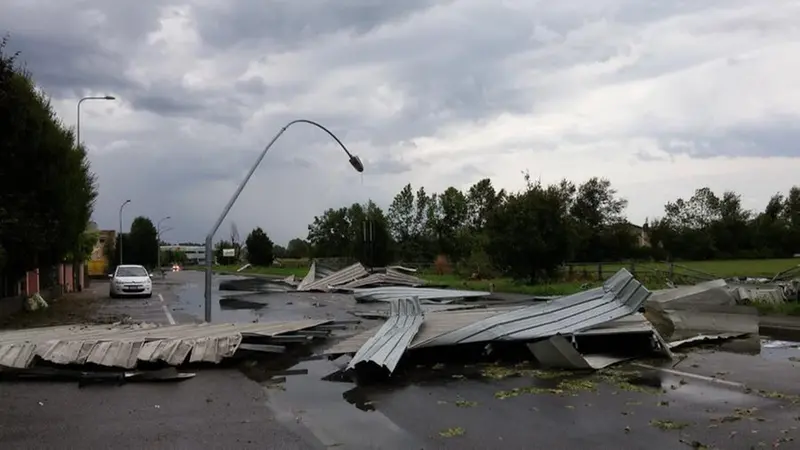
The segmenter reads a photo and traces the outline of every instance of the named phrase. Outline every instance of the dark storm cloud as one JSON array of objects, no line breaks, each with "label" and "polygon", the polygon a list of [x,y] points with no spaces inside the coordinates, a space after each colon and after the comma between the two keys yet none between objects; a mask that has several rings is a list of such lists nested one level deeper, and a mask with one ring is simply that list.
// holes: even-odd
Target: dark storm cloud
[{"label": "dark storm cloud", "polygon": [[89,38],[79,37],[60,37],[38,35],[22,31],[12,33],[9,45],[10,51],[20,51],[19,58],[31,72],[35,81],[51,95],[57,97],[80,96],[99,91],[115,92],[126,91],[134,87],[134,83],[123,75],[127,63],[124,56],[101,47]]},{"label": "dark storm cloud", "polygon": [[[147,33],[157,28],[160,8],[168,5],[170,1],[152,0],[117,0],[113,2],[98,1],[64,0],[44,5],[12,0],[5,1],[0,13],[0,30],[6,30],[10,36],[9,49],[21,52],[20,59],[25,62],[38,84],[55,97],[79,96],[100,91],[118,92],[134,90],[137,86],[124,74],[130,62],[128,50],[133,48],[142,41]],[[11,6],[4,5],[10,1]]]},{"label": "dark storm cloud", "polygon": [[233,46],[268,44],[278,52],[299,47],[322,36],[339,32],[349,32],[357,35],[364,34],[387,23],[397,21],[442,2],[434,0],[413,0],[395,1],[373,0],[341,0],[337,1],[321,0],[242,0],[234,2],[223,2],[213,5],[201,5],[195,8],[200,35],[208,46],[225,49]]}]

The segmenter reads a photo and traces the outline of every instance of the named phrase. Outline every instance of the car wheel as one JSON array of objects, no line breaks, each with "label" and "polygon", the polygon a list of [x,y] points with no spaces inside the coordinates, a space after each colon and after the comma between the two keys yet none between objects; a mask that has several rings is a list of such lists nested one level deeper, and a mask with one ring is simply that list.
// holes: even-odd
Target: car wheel
[{"label": "car wheel", "polygon": [[112,292],[109,292],[109,297],[113,299],[117,298],[116,294]]},{"label": "car wheel", "polygon": [[145,298],[152,298],[152,293],[148,294],[147,295],[146,293]]}]

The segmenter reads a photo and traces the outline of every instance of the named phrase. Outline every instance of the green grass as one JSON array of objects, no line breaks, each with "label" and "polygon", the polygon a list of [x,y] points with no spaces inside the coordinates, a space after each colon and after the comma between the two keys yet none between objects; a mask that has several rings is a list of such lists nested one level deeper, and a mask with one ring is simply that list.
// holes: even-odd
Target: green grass
[{"label": "green grass", "polygon": [[[508,278],[499,278],[488,280],[469,280],[457,274],[440,275],[421,271],[419,276],[432,284],[458,289],[491,291],[492,284],[495,292],[522,293],[532,295],[566,295],[581,291],[587,287],[595,287],[601,285],[601,278],[598,278],[598,268],[605,280],[623,267],[633,271],[641,282],[651,289],[663,288],[668,278],[680,284],[690,284],[713,278],[725,278],[737,276],[771,277],[780,272],[799,265],[800,259],[789,259],[696,261],[679,262],[672,265],[665,263],[592,263],[570,264],[564,269],[562,281],[532,285],[517,282]],[[294,275],[298,278],[304,277],[308,270],[308,259],[281,260],[283,266],[259,267],[251,267],[239,273],[280,277]],[[800,315],[800,306],[797,307],[797,313],[790,312],[794,306],[778,306],[762,305],[765,311],[771,308],[783,308],[787,311],[769,311],[780,314]],[[225,266],[214,266],[214,271],[220,273],[235,273],[241,265],[229,265]],[[187,266],[186,269],[203,270],[198,266]]]},{"label": "green grass", "polygon": [[[685,273],[708,274],[720,278],[739,276],[764,277],[771,277],[782,271],[800,265],[800,258],[790,258],[787,259],[724,260],[696,261],[675,262],[673,266],[675,272]],[[644,271],[658,271],[669,272],[671,266],[666,263],[633,263],[634,269]],[[598,269],[598,263],[582,263],[580,264],[570,264],[574,272],[581,272],[596,273]],[[613,273],[623,267],[631,269],[631,263],[601,263],[600,266],[604,274],[608,272]]]},{"label": "green grass", "polygon": [[[421,274],[420,276],[431,284],[436,285],[440,285],[456,289],[490,291],[493,285],[495,292],[519,293],[533,295],[566,295],[575,293],[584,290],[587,284],[586,282],[578,281],[553,283],[530,285],[517,282],[509,278],[499,278],[488,280],[467,280],[455,274],[444,275],[428,274]],[[588,286],[594,287],[600,284],[596,282],[589,282]]]}]

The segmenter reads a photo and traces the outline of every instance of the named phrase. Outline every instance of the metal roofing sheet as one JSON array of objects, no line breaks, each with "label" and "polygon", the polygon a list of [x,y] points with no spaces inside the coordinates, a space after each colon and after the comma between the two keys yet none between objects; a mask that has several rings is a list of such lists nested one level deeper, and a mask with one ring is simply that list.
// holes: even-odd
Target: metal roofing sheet
[{"label": "metal roofing sheet", "polygon": [[375,285],[396,285],[411,286],[411,287],[424,285],[426,282],[420,278],[402,273],[388,268],[385,273],[373,273],[365,277],[337,287],[343,289],[355,289],[361,287]]},{"label": "metal roofing sheet", "polygon": [[[426,313],[425,320],[419,331],[408,348],[412,349],[424,346],[419,344],[426,342],[439,335],[462,327],[475,322],[520,307],[502,307],[461,310],[431,313]],[[375,327],[342,340],[323,352],[330,355],[341,354],[351,354],[356,352],[374,335],[380,327]]]},{"label": "metal roofing sheet", "polygon": [[625,333],[637,333],[652,332],[655,330],[653,326],[642,313],[636,313],[628,316],[625,316],[576,333],[574,334],[579,336],[588,335],[622,334]]},{"label": "metal roofing sheet", "polygon": [[427,345],[448,345],[499,340],[529,340],[561,334],[572,334],[633,313],[639,309],[651,293],[625,269],[621,269],[600,287],[544,303],[515,310],[488,318],[433,338]]},{"label": "metal roofing sheet", "polygon": [[430,288],[423,288],[392,286],[381,287],[365,289],[354,289],[353,294],[357,302],[371,302],[392,301],[403,298],[409,298],[416,297],[422,300],[451,300],[463,298],[477,298],[490,296],[492,293],[480,291],[458,290]]},{"label": "metal roofing sheet", "polygon": [[369,272],[359,263],[354,264],[315,281],[307,283],[306,281],[311,273],[311,269],[297,289],[299,291],[327,291],[331,287],[342,285],[367,276]]},{"label": "metal roofing sheet", "polygon": [[300,284],[295,288],[299,291],[303,291],[306,290],[308,286],[315,282],[316,278],[316,262],[312,262],[312,263],[306,275],[301,281]]},{"label": "metal roofing sheet", "polygon": [[395,368],[422,324],[424,319],[424,314],[418,299],[403,299],[391,304],[391,316],[378,330],[358,351],[348,365],[348,369],[354,368],[361,364],[371,363],[384,368],[391,373]]},{"label": "metal roofing sheet", "polygon": [[0,332],[0,366],[22,368],[30,366],[36,356],[56,364],[81,364],[90,363],[113,367],[132,368],[140,361],[162,361],[174,365],[184,362],[189,355],[189,362],[218,362],[224,358],[232,356],[240,344],[243,337],[252,336],[272,337],[314,327],[331,322],[327,320],[301,320],[290,322],[243,324],[190,324],[160,327],[150,324],[99,326],[67,326]]}]

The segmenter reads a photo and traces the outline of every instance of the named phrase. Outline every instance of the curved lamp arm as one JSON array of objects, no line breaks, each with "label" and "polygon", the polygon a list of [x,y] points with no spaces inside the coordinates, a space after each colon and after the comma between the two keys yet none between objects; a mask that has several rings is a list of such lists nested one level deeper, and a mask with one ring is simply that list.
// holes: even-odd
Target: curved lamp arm
[{"label": "curved lamp arm", "polygon": [[212,243],[214,235],[219,228],[237,199],[268,151],[281,135],[291,126],[297,123],[304,123],[315,126],[329,135],[338,144],[348,157],[350,163],[355,170],[360,173],[364,171],[364,165],[358,156],[351,154],[342,141],[329,130],[320,124],[311,120],[303,119],[296,119],[291,121],[284,126],[279,131],[265,147],[245,177],[236,190],[209,232],[206,237],[205,244],[205,268],[204,317],[206,322],[211,322],[212,278],[212,259],[213,247]]}]

